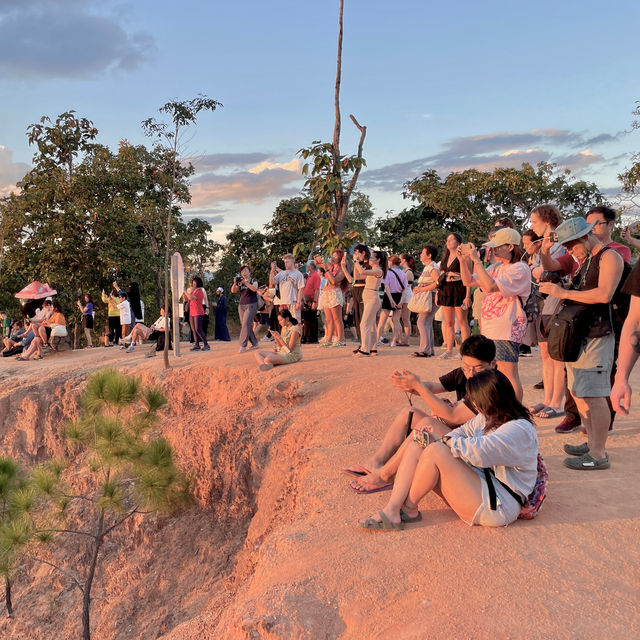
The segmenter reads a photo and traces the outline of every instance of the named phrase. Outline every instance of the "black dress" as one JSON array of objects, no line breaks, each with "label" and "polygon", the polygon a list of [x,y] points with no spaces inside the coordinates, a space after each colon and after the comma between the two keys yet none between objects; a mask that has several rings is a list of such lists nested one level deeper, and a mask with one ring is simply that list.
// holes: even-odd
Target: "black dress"
[{"label": "black dress", "polygon": [[[438,293],[438,305],[449,307],[461,307],[466,296],[466,288],[460,279],[455,281],[446,281],[443,287]],[[460,275],[460,265],[457,256],[445,270],[447,277],[451,274],[455,274]]]}]

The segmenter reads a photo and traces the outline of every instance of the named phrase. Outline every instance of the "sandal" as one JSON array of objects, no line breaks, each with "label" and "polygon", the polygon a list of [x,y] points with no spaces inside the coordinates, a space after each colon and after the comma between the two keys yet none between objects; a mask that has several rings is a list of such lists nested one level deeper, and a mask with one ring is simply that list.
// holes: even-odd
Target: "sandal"
[{"label": "sandal", "polygon": [[363,528],[377,530],[404,530],[404,522],[394,523],[390,521],[384,512],[381,510],[377,513],[381,519],[380,522],[371,516],[363,521],[359,521],[358,524]]},{"label": "sandal", "polygon": [[564,411],[555,409],[547,406],[543,409],[535,413],[535,417],[543,419],[553,419],[564,416]]},{"label": "sandal", "polygon": [[529,408],[530,414],[534,415],[548,407],[542,402],[540,402],[530,407]]},{"label": "sandal", "polygon": [[412,354],[414,358],[415,357],[418,357],[423,358],[430,357],[430,355],[424,352],[421,352],[417,351]]},{"label": "sandal", "polygon": [[377,356],[378,352],[378,350],[376,349],[371,349],[370,354],[370,355],[375,356]]}]

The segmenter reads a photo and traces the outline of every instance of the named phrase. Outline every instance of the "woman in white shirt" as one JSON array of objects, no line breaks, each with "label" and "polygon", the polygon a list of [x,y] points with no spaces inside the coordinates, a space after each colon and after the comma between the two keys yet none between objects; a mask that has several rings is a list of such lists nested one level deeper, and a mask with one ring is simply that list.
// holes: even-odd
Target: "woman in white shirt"
[{"label": "woman in white shirt", "polygon": [[[495,369],[480,371],[467,380],[467,394],[479,414],[453,431],[434,421],[427,427],[428,431],[414,431],[413,439],[406,448],[396,476],[389,502],[378,514],[359,522],[360,526],[369,529],[403,529],[405,523],[422,520],[417,503],[432,490],[439,494],[462,520],[470,525],[493,526],[506,526],[518,518],[521,507],[534,488],[537,476],[538,439],[529,411],[516,398],[512,385],[505,376]],[[496,497],[495,509],[491,504],[491,493],[484,469],[489,471]]]},{"label": "woman in white shirt", "polygon": [[120,348],[125,348],[124,345],[129,344],[126,352],[133,352],[135,345],[138,341],[151,340],[157,340],[160,333],[164,334],[166,339],[167,320],[164,307],[163,305],[160,310],[160,316],[149,328],[141,323],[136,324],[128,337],[122,339],[123,346]]},{"label": "woman in white shirt", "polygon": [[531,273],[529,267],[520,261],[521,253],[520,247],[521,235],[514,229],[503,227],[494,234],[491,241],[484,243],[485,247],[493,249],[494,263],[485,269],[475,247],[467,245],[458,248],[462,280],[465,286],[477,285],[485,292],[481,312],[481,323],[483,335],[494,340],[496,347],[496,358],[497,368],[510,380],[518,399],[522,401],[523,391],[518,372],[518,363],[520,346],[526,333],[527,321],[524,305],[531,291]]}]

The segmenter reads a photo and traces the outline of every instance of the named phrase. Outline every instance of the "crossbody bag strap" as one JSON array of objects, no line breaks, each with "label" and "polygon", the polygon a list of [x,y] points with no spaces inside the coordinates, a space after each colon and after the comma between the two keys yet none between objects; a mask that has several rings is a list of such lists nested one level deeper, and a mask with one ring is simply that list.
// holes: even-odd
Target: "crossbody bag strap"
[{"label": "crossbody bag strap", "polygon": [[490,506],[491,510],[495,511],[497,506],[497,501],[495,489],[493,482],[494,477],[522,507],[524,504],[524,499],[510,487],[495,476],[493,469],[489,468],[483,468],[488,487],[490,500]]}]

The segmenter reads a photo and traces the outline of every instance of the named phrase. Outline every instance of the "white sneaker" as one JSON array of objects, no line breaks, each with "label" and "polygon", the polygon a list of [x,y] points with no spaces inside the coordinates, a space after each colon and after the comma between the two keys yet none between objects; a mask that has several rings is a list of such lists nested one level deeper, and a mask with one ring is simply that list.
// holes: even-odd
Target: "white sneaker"
[{"label": "white sneaker", "polygon": [[126,349],[127,354],[133,352],[135,349],[135,345],[133,344]]},{"label": "white sneaker", "polygon": [[240,353],[244,353],[248,350],[244,347],[240,347],[239,352]]}]

